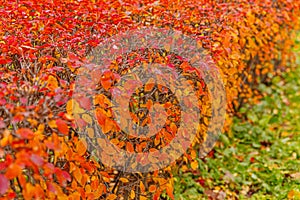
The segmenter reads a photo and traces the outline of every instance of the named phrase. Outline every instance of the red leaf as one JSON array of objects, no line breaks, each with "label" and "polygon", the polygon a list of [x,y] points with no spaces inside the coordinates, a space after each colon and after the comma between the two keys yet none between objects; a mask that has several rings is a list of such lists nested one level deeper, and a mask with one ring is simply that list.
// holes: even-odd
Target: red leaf
[{"label": "red leaf", "polygon": [[8,199],[14,199],[16,197],[16,193],[12,192],[9,192],[7,195]]},{"label": "red leaf", "polygon": [[69,128],[67,124],[64,120],[58,119],[57,121],[56,119],[56,124],[59,132],[63,133],[64,134],[68,134],[69,132]]},{"label": "red leaf", "polygon": [[2,106],[6,104],[7,103],[6,99],[2,98],[4,99],[0,99],[0,106]]},{"label": "red leaf", "polygon": [[9,59],[6,59],[0,58],[0,64],[7,64],[11,62],[13,61]]},{"label": "red leaf", "polygon": [[44,162],[43,158],[35,154],[32,154],[30,158],[32,162],[38,166],[41,166]]},{"label": "red leaf", "polygon": [[9,187],[9,182],[7,178],[2,174],[0,174],[0,195],[1,195],[5,194]]},{"label": "red leaf", "polygon": [[80,105],[83,109],[90,110],[91,108],[91,100],[87,97],[83,97],[78,100]]},{"label": "red leaf", "polygon": [[55,187],[50,183],[48,181],[47,186],[47,188],[50,192],[55,193],[56,191]]},{"label": "red leaf", "polygon": [[75,61],[80,60],[78,59],[80,58],[73,53],[71,51],[68,55],[70,61]]},{"label": "red leaf", "polygon": [[17,134],[19,134],[22,138],[27,139],[29,139],[33,137],[34,135],[33,131],[27,128],[21,128],[17,130]]},{"label": "red leaf", "polygon": [[71,177],[69,173],[65,171],[61,171],[63,172],[61,174],[64,179],[70,182],[71,181]]},{"label": "red leaf", "polygon": [[3,120],[0,120],[0,128],[5,128],[6,126]]}]

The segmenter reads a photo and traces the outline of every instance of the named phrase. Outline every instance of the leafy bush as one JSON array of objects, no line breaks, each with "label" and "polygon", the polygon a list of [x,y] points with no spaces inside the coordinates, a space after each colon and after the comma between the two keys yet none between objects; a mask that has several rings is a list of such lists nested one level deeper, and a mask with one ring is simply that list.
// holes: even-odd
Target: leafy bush
[{"label": "leafy bush", "polygon": [[[16,2],[0,0],[0,88],[0,194],[9,199],[14,198],[51,198],[90,199],[103,198],[112,199],[140,197],[142,199],[152,198],[157,199],[165,191],[172,198],[173,194],[171,167],[151,173],[143,174],[134,174],[119,172],[104,166],[93,158],[78,135],[72,112],[68,111],[68,104],[72,97],[75,79],[88,54],[99,44],[107,38],[121,32],[146,26],[170,27],[192,36],[208,51],[221,71],[227,94],[228,111],[234,112],[246,99],[259,96],[255,89],[260,81],[268,81],[268,72],[272,75],[285,69],[288,63],[293,61],[289,51],[292,44],[291,36],[294,29],[298,28],[299,5],[298,1],[248,1],[244,0],[234,1],[165,1],[85,1],[57,1],[37,0],[25,1],[21,0]],[[197,168],[197,141],[194,150],[190,150],[179,162],[181,167],[186,170]],[[231,118],[227,116],[226,127],[231,123]]]}]

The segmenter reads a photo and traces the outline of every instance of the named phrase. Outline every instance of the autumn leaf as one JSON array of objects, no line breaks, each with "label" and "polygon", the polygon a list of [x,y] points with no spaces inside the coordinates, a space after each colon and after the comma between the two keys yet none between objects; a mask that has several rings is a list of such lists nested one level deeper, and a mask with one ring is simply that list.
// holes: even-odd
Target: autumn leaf
[{"label": "autumn leaf", "polygon": [[127,142],[126,145],[126,150],[131,153],[135,152],[134,151],[134,146],[130,143],[132,142]]},{"label": "autumn leaf", "polygon": [[22,138],[27,139],[31,139],[34,135],[33,131],[27,128],[21,128],[17,130],[17,134],[19,134]]},{"label": "autumn leaf", "polygon": [[166,188],[166,192],[170,198],[174,200],[175,196],[174,198],[173,187],[171,184],[167,184]]},{"label": "autumn leaf", "polygon": [[156,190],[156,186],[154,185],[150,185],[149,190],[149,192],[154,193]]},{"label": "autumn leaf", "polygon": [[198,169],[198,160],[197,162],[196,160],[192,162],[191,165],[192,169],[194,170]]},{"label": "autumn leaf", "polygon": [[130,198],[133,199],[134,199],[136,195],[135,194],[134,190],[131,190],[130,194]]},{"label": "autumn leaf", "polygon": [[109,194],[106,198],[108,200],[113,200],[117,199],[117,195],[113,194]]},{"label": "autumn leaf", "polygon": [[77,142],[76,146],[76,150],[77,152],[80,156],[84,155],[87,149],[87,144],[85,140],[81,139]]},{"label": "autumn leaf", "polygon": [[92,105],[92,103],[90,99],[91,98],[86,97],[82,97],[78,99],[81,109],[82,108],[86,110],[90,110]]},{"label": "autumn leaf", "polygon": [[119,180],[124,183],[128,183],[129,181],[127,178],[121,177]]},{"label": "autumn leaf", "polygon": [[81,181],[83,177],[81,171],[79,170],[81,169],[77,167],[76,170],[74,170],[73,174],[78,183],[82,184],[81,183]]},{"label": "autumn leaf", "polygon": [[146,83],[144,87],[144,91],[147,92],[151,91],[153,89],[155,84],[154,85],[154,81],[152,77],[151,79],[149,79],[147,83]]},{"label": "autumn leaf", "polygon": [[14,163],[10,165],[7,169],[5,175],[8,179],[12,179],[18,176],[22,173],[22,170],[20,166]]},{"label": "autumn leaf", "polygon": [[4,195],[8,189],[10,185],[8,179],[2,174],[0,174],[0,195]]},{"label": "autumn leaf", "polygon": [[56,90],[54,89],[58,88],[59,82],[58,84],[57,78],[51,75],[50,75],[47,80],[47,87],[51,90]]},{"label": "autumn leaf", "polygon": [[97,185],[97,189],[96,190],[93,194],[94,194],[94,198],[98,199],[98,197],[99,199],[101,195],[105,192],[106,192],[106,186],[105,185],[101,183],[102,184]]},{"label": "autumn leaf", "polygon": [[69,128],[67,124],[64,120],[58,119],[57,121],[56,119],[56,124],[58,131],[66,135],[69,133]]},{"label": "autumn leaf", "polygon": [[145,186],[143,182],[141,180],[140,183],[140,189],[143,194],[145,191]]},{"label": "autumn leaf", "polygon": [[30,159],[33,163],[39,167],[43,165],[44,161],[42,157],[38,155],[34,154],[33,153],[30,157]]},{"label": "autumn leaf", "polygon": [[[177,81],[152,76],[140,89],[143,101],[135,104],[149,110],[161,99],[168,113],[168,118],[155,115],[142,121],[134,113],[132,118],[141,125],[147,125],[151,122],[166,121],[166,126],[152,141],[144,139],[136,140],[122,133],[108,108],[112,107],[110,90],[114,84],[133,71],[135,67],[149,68],[153,62],[176,71],[181,78],[186,78],[197,94],[201,116],[220,113],[211,110],[210,102],[214,105],[220,89],[213,84],[216,77],[213,69],[219,70],[225,91],[228,114],[224,130],[226,135],[234,121],[231,116],[240,115],[246,120],[247,114],[239,114],[240,107],[253,99],[255,105],[263,98],[276,99],[276,106],[282,95],[269,85],[274,77],[280,78],[277,88],[286,85],[283,71],[291,71],[295,57],[291,51],[297,37],[294,32],[299,28],[299,1],[294,0],[262,1],[226,1],[222,2],[200,1],[155,1],[148,3],[141,1],[110,1],[102,3],[95,0],[69,1],[26,1],[8,2],[0,0],[1,9],[0,28],[0,111],[0,128],[3,133],[0,140],[0,171],[11,177],[18,177],[3,182],[0,176],[0,196],[4,194],[6,199],[54,199],[58,197],[62,199],[96,199],[103,198],[120,199],[123,193],[134,199],[149,199],[149,185],[156,184],[154,199],[161,199],[160,187],[165,187],[164,181],[154,181],[157,176],[170,177],[171,168],[136,176],[127,175],[128,180],[135,180],[131,188],[123,187],[120,180],[115,188],[116,194],[111,195],[115,175],[110,169],[102,165],[93,152],[87,152],[86,146],[90,145],[78,139],[81,130],[89,136],[89,141],[97,146],[105,145],[92,125],[93,117],[85,112],[96,107],[96,116],[102,131],[118,147],[129,152],[156,151],[172,140],[179,128],[180,114],[173,109],[172,93],[186,95],[183,85],[170,86],[170,91],[164,86]],[[186,36],[191,35],[197,44],[193,46],[177,33],[174,37],[164,37],[163,31],[158,33],[164,38],[152,47],[131,50],[133,43],[147,43],[147,38],[143,36],[135,41],[117,37],[129,30],[143,31],[151,27],[166,28],[167,32],[171,32],[170,27]],[[192,168],[196,177],[200,166],[195,162],[201,142],[207,140],[208,116],[198,120],[187,117],[181,121],[199,127],[194,144],[195,152],[179,158],[181,169],[188,171]],[[84,85],[88,82],[97,82],[96,95],[89,97],[83,91],[83,96],[70,100],[77,91],[79,73],[86,75],[80,84]],[[108,48],[91,57],[90,52],[97,51],[98,45],[103,44],[113,37],[117,38],[108,44]],[[276,107],[273,116],[265,121],[281,121],[280,112]],[[138,187],[139,181],[137,177],[144,181],[144,194],[131,189]],[[242,195],[232,192],[239,183],[229,185],[232,191],[227,194],[229,199]],[[278,127],[285,129],[288,123],[278,124],[274,123],[270,130],[277,132]],[[296,188],[281,198],[298,198]],[[124,84],[125,88],[135,89],[137,81],[131,80]],[[94,67],[94,62],[101,65],[101,69],[89,74],[87,70]],[[173,198],[173,186],[168,185],[166,198]],[[159,93],[151,94],[155,86],[155,80],[160,80],[161,85],[157,86]],[[290,172],[291,183],[299,178],[297,172]],[[281,137],[289,135],[291,141],[296,137],[286,129]],[[258,90],[264,84],[271,88],[271,92]],[[214,151],[206,156],[215,159],[219,151]],[[190,98],[184,98],[183,103],[188,106],[192,105]],[[289,89],[284,92],[291,101],[290,92],[295,89]],[[260,158],[250,159],[250,164],[256,164]],[[211,71],[210,81],[203,81]],[[111,147],[106,147],[113,152],[118,152]],[[144,35],[152,37],[152,31]],[[159,158],[163,160],[168,156],[163,155]],[[272,193],[273,181],[269,189]],[[216,189],[207,188],[206,192]],[[298,76],[290,79],[299,80]],[[298,110],[289,108],[284,110]],[[188,131],[185,136],[190,137]],[[24,150],[25,154],[18,154]],[[121,55],[112,55],[116,52]],[[179,146],[188,146],[183,143]],[[237,148],[241,145],[232,145]],[[293,82],[295,88],[297,83]]]}]

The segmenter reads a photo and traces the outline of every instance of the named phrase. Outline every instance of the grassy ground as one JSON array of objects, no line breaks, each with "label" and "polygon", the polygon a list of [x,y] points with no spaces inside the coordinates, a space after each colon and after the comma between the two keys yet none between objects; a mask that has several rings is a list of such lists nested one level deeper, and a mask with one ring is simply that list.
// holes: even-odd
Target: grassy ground
[{"label": "grassy ground", "polygon": [[[295,69],[288,72],[286,72],[280,77],[273,77],[271,86],[261,85],[259,87],[260,91],[264,92],[265,96],[260,103],[253,106],[245,105],[240,112],[247,116],[247,121],[235,118],[230,133],[221,137],[221,140],[224,145],[215,148],[215,157],[202,160],[199,159],[200,166],[200,174],[184,173],[175,178],[175,199],[257,199],[261,200],[268,199],[300,199],[300,66]],[[296,64],[300,65],[299,58]]]}]

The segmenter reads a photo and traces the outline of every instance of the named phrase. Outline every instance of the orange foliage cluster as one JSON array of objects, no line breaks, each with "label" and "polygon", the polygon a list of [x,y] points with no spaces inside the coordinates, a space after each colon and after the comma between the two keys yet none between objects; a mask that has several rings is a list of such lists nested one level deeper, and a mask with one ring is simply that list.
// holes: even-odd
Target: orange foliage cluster
[{"label": "orange foliage cluster", "polygon": [[[192,36],[200,42],[203,48],[208,50],[221,72],[227,94],[228,111],[234,111],[245,99],[260,96],[254,89],[260,81],[267,81],[268,73],[273,75],[286,67],[288,63],[293,61],[290,51],[293,30],[298,29],[299,2],[295,0],[251,0],[201,1],[189,0],[182,1],[126,0],[119,1],[111,0],[104,1],[90,0],[75,1],[71,0],[28,0],[10,1],[0,0],[0,195],[5,199],[21,198],[28,199],[136,199],[157,199],[164,190],[172,198],[173,192],[170,168],[145,174],[132,174],[115,171],[106,167],[93,158],[87,149],[84,141],[79,139],[74,119],[68,105],[72,96],[75,78],[87,54],[103,40],[120,32],[145,26],[170,27]],[[190,154],[184,156],[184,168],[197,169],[196,150],[190,150]],[[134,146],[126,145],[127,151],[134,151]],[[101,80],[104,88],[110,86],[105,80]],[[176,126],[172,125],[171,132],[176,132]],[[89,106],[82,103],[81,107]],[[230,124],[230,117],[226,121]],[[92,130],[89,135],[94,136]],[[105,103],[103,99],[98,101]]]}]

